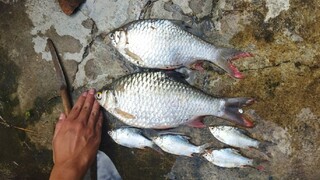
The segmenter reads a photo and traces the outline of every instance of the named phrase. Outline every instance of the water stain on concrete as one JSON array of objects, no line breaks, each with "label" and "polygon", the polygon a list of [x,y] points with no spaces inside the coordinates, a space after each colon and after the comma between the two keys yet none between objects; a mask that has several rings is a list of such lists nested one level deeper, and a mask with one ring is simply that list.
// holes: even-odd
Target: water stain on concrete
[{"label": "water stain on concrete", "polygon": [[[17,89],[17,80],[21,73],[20,69],[14,62],[10,61],[7,55],[3,49],[0,49],[0,87],[1,91],[0,100],[0,140],[0,157],[1,161],[0,166],[0,179],[6,179],[10,178],[17,179],[29,179],[27,178],[35,179],[48,178],[48,169],[51,165],[51,152],[46,149],[37,150],[26,135],[25,131],[14,128],[13,126],[18,127],[25,128],[26,124],[30,123],[30,114],[16,114],[15,109],[19,102],[16,95],[14,95]],[[30,164],[26,162],[35,162]]]}]

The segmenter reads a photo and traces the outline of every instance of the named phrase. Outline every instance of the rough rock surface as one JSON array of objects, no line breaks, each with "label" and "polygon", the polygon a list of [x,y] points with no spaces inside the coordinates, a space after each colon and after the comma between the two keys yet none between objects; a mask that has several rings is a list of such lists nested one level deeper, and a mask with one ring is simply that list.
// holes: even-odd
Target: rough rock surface
[{"label": "rough rock surface", "polygon": [[[267,147],[265,154],[256,150],[241,150],[243,154],[256,159],[269,159],[260,163],[266,171],[259,171],[253,168],[227,169],[217,167],[198,156],[191,158],[168,155],[160,156],[152,150],[138,150],[121,147],[112,142],[105,132],[101,147],[114,162],[124,179],[319,179],[320,155],[320,48],[319,43],[320,39],[317,21],[320,17],[320,0],[303,1],[287,0],[164,0],[124,0],[120,1],[110,0],[87,0],[73,16],[66,16],[59,8],[58,1],[24,0],[0,0],[0,174],[0,179],[47,179],[52,166],[51,149],[51,140],[55,122],[62,109],[61,101],[57,91],[57,82],[46,40],[49,36],[55,43],[66,70],[71,92],[74,99],[84,90],[93,87],[98,89],[120,76],[140,70],[129,63],[112,47],[106,35],[110,31],[128,22],[142,18],[159,18],[183,20],[192,26],[192,32],[204,39],[217,45],[237,48],[254,53],[254,57],[240,60],[235,63],[246,76],[244,80],[236,80],[223,73],[215,71],[214,65],[206,64],[206,71],[198,74],[194,82],[196,86],[211,94],[228,97],[245,96],[256,98],[257,102],[244,110],[254,119],[256,126],[248,131],[257,139],[270,141],[274,145]],[[187,127],[181,127],[176,130],[192,137],[192,142],[196,144],[212,142],[216,148],[224,147],[210,133],[208,128],[198,129]],[[208,125],[229,124],[217,118],[209,117],[204,121]],[[116,119],[109,117],[108,127],[104,127],[104,132],[108,128],[121,125]],[[12,126],[24,128],[33,132],[17,129]]]}]

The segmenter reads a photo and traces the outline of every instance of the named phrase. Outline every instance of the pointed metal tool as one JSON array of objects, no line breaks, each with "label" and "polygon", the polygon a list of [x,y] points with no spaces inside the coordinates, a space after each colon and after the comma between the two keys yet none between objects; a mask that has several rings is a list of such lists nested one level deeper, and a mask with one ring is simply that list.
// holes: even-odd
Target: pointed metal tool
[{"label": "pointed metal tool", "polygon": [[64,110],[66,115],[68,115],[71,110],[71,103],[70,96],[69,96],[67,84],[64,73],[59,60],[55,47],[51,39],[48,38],[47,41],[48,46],[50,50],[52,58],[56,72],[58,78],[60,89],[60,94],[62,99]]}]

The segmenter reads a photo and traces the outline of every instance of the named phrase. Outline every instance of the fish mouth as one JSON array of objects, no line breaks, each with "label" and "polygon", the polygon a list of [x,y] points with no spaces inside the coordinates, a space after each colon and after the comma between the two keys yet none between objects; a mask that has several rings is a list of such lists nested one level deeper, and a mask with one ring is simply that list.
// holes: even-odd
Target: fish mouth
[{"label": "fish mouth", "polygon": [[112,131],[109,131],[107,132],[111,137],[113,133],[112,132]]},{"label": "fish mouth", "polygon": [[110,39],[112,44],[115,46],[120,43],[121,37],[122,35],[123,37],[123,32],[126,32],[125,29],[121,28],[117,28],[119,29],[116,29],[112,31],[111,30],[108,34],[109,39]]}]

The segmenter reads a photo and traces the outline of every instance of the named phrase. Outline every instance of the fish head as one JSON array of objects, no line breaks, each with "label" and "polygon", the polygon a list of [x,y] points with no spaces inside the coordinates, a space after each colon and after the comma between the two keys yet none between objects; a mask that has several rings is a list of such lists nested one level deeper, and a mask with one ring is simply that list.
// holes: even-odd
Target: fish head
[{"label": "fish head", "polygon": [[120,28],[120,29],[115,30],[109,33],[108,35],[110,39],[113,46],[117,47],[121,47],[122,46],[123,48],[126,43],[127,39],[126,32],[125,30]]},{"label": "fish head", "polygon": [[209,155],[208,153],[204,153],[202,156],[207,159],[208,159]]},{"label": "fish head", "polygon": [[111,130],[107,132],[108,134],[112,139],[116,141],[117,139],[117,133],[113,130]]},{"label": "fish head", "polygon": [[212,133],[213,132],[215,131],[215,127],[214,126],[210,126],[209,129]]},{"label": "fish head", "polygon": [[115,99],[115,98],[112,92],[110,91],[112,90],[104,90],[96,92],[95,97],[95,98],[101,106],[103,106],[106,110],[110,109],[114,107],[116,102]]},{"label": "fish head", "polygon": [[215,126],[210,126],[209,129],[212,134],[215,135],[219,134],[219,128]]},{"label": "fish head", "polygon": [[213,149],[206,149],[203,154],[203,158],[204,157],[209,160],[209,159],[213,159],[214,158],[215,150]]}]

